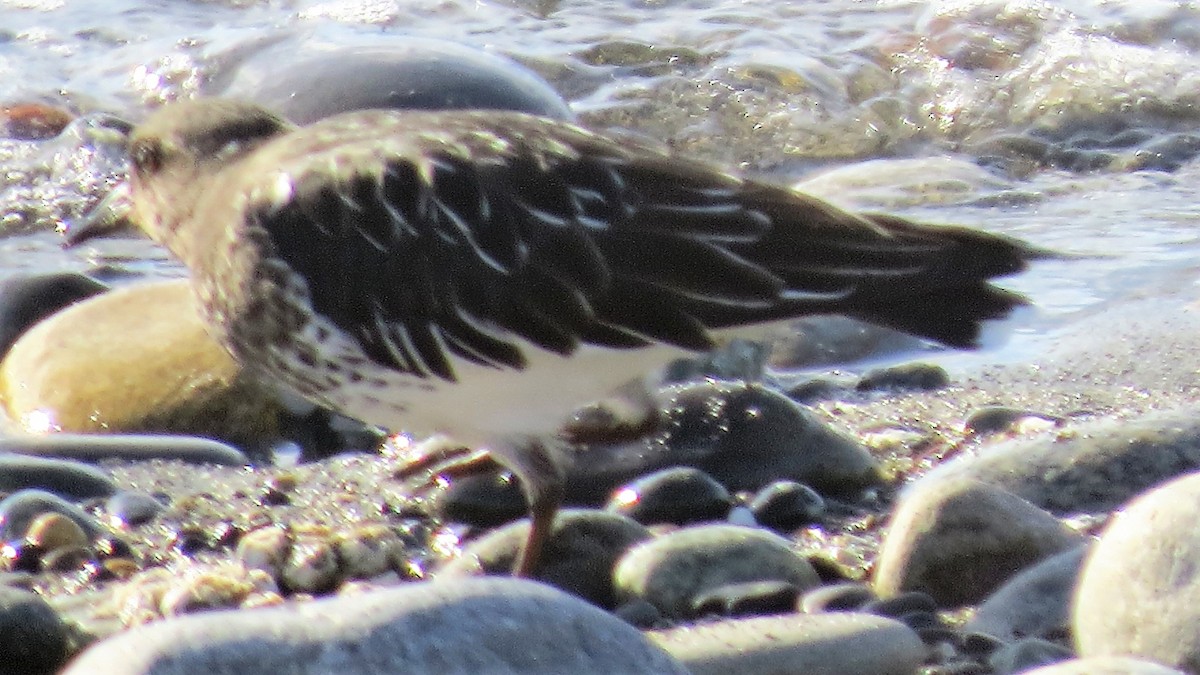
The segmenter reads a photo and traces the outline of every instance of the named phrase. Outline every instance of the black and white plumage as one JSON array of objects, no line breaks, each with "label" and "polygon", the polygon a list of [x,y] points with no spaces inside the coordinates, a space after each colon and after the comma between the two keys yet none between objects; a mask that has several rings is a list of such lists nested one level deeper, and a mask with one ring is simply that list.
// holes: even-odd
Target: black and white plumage
[{"label": "black and white plumage", "polygon": [[261,108],[229,101],[207,100],[166,106],[137,128],[130,140],[134,220],[189,266],[202,310],[215,335],[241,362],[323,404],[385,428],[448,433],[469,442],[489,442],[522,479],[533,504],[534,526],[521,572],[530,572],[558,499],[561,477],[546,446],[521,440],[552,433],[569,412],[680,354],[705,349],[779,321],[814,314],[847,314],[957,347],[974,343],[982,321],[1002,317],[1023,299],[990,285],[987,280],[1021,270],[1032,252],[1016,241],[961,228],[924,226],[888,216],[855,216],[784,187],[739,178],[707,165],[683,160],[645,142],[609,139],[565,123],[517,113],[490,111],[367,111],[342,114],[297,130]]}]

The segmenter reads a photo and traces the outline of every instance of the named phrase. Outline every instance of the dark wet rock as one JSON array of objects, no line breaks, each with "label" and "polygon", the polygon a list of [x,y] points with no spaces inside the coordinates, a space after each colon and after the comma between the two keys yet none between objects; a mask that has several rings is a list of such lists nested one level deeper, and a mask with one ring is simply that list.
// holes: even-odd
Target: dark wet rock
[{"label": "dark wet rock", "polygon": [[668,523],[679,525],[724,519],[732,506],[733,500],[727,489],[714,479],[700,470],[689,467],[677,467],[658,471],[642,477],[617,490],[606,506],[606,510],[626,516],[645,525]]},{"label": "dark wet rock", "polygon": [[973,411],[964,422],[963,427],[966,432],[976,435],[985,435],[1013,431],[1026,422],[1033,420],[1039,420],[1047,426],[1058,426],[1065,422],[1064,418],[1040,412],[1005,406],[986,406]]},{"label": "dark wet rock", "polygon": [[4,654],[0,672],[30,675],[47,675],[58,672],[68,657],[68,629],[52,607],[37,594],[23,590],[0,586],[0,654]]},{"label": "dark wet rock", "polygon": [[865,604],[878,598],[869,585],[857,582],[843,582],[823,585],[809,591],[800,598],[799,607],[800,611],[807,613],[814,613],[843,611],[856,611]]},{"label": "dark wet rock", "polygon": [[1012,640],[1004,640],[992,635],[968,630],[961,636],[960,647],[961,654],[981,660],[986,660],[987,657],[1001,648]]},{"label": "dark wet rock", "polygon": [[814,377],[790,386],[786,390],[787,396],[798,403],[806,404],[833,398],[854,388],[856,382],[849,378]]},{"label": "dark wet rock", "polygon": [[33,325],[62,308],[107,290],[109,286],[79,273],[61,272],[55,273],[13,277],[0,283],[0,355],[5,354],[20,335]]},{"label": "dark wet rock", "polygon": [[40,102],[15,102],[0,105],[0,137],[25,140],[44,140],[58,135],[73,119],[73,115],[65,110]]},{"label": "dark wet rock", "polygon": [[153,460],[166,460],[191,463],[245,466],[250,462],[245,454],[227,444],[205,438],[185,436],[54,434],[46,436],[0,439],[0,453],[7,452],[30,456],[52,457],[89,462],[98,462],[106,460],[140,461]]},{"label": "dark wet rock", "polygon": [[979,455],[961,457],[939,467],[918,482],[934,481],[953,476],[995,485],[1055,514],[1107,513],[1149,487],[1200,468],[1200,417],[1195,409],[1185,408],[1153,412],[1131,420],[1102,420],[1070,427],[1058,435],[1015,440],[984,448]]},{"label": "dark wet rock", "polygon": [[498,471],[456,477],[445,489],[434,492],[429,503],[430,510],[444,521],[462,523],[478,527],[493,527],[516,520],[528,515],[528,508],[518,482],[513,480],[510,475]]},{"label": "dark wet rock", "polygon": [[235,67],[228,82],[218,81],[208,93],[250,100],[265,106],[303,125],[337,113],[371,108],[516,110],[558,119],[573,120],[573,113],[554,89],[539,76],[511,59],[450,42],[406,36],[375,47],[347,47],[324,44],[308,39],[299,42],[290,38],[257,54]]},{"label": "dark wet rock", "polygon": [[[650,538],[650,532],[643,526],[624,516],[595,510],[565,510],[557,516],[551,537],[542,555],[542,563],[535,575],[536,579],[586,599],[601,607],[614,607],[616,602],[613,586],[613,569],[619,557],[634,545]],[[528,534],[529,522],[524,520],[491,532],[465,546],[460,557],[445,564],[435,572],[438,578],[481,574],[511,574],[518,553]]]},{"label": "dark wet rock", "polygon": [[709,474],[731,491],[756,490],[778,479],[788,479],[804,483],[825,494],[852,496],[883,481],[876,461],[858,441],[836,431],[779,392],[761,386],[721,382],[706,382],[665,388],[658,393],[665,419],[659,431],[650,437],[630,443],[610,445],[596,444],[568,453],[568,498],[586,503],[605,500],[613,488],[650,471],[673,466],[692,466]]},{"label": "dark wet rock", "polygon": [[263,443],[277,435],[281,407],[275,394],[236,365],[228,353],[209,336],[196,311],[188,281],[174,280],[121,288],[80,302],[37,324],[18,339],[0,365],[0,394],[11,418],[30,431],[105,432],[155,431],[199,435],[249,445]]},{"label": "dark wet rock", "polygon": [[726,616],[742,616],[786,613],[794,610],[798,594],[796,586],[785,581],[762,581],[730,584],[713,588],[696,596],[693,601],[692,616],[704,616],[712,614]]},{"label": "dark wet rock", "polygon": [[789,532],[797,528],[815,521],[826,511],[825,500],[812,488],[794,481],[777,481],[761,489],[751,501],[749,506],[757,522],[762,525],[781,532]]},{"label": "dark wet rock", "polygon": [[1075,548],[1056,555],[1028,568],[1008,581],[985,600],[965,626],[966,630],[988,634],[1006,640],[1029,636],[1046,638],[1069,633],[1071,599],[1083,560],[1088,548],[1085,544]]},{"label": "dark wet rock", "polygon": [[979,602],[1017,572],[1047,557],[1077,545],[1083,538],[1051,515],[1020,498],[999,488],[965,480],[946,480],[926,483],[905,492],[895,508],[876,563],[874,589],[884,598],[909,590],[924,591],[933,597],[941,607],[952,607]]},{"label": "dark wet rock", "polygon": [[1200,569],[1194,562],[1200,559],[1200,530],[1196,526],[1196,505],[1200,500],[1200,473],[1193,473],[1165,484],[1135,499],[1111,520],[1085,560],[1076,589],[1072,613],[1075,640],[1080,656],[1136,656],[1191,672],[1200,671]]},{"label": "dark wet rock", "polygon": [[902,623],[878,616],[853,613],[830,613],[813,615],[786,615],[729,620],[650,632],[651,639],[682,662],[693,675],[728,675],[732,673],[802,673],[814,675],[833,675],[847,673],[858,675],[912,675],[926,657],[926,648],[914,632]]},{"label": "dark wet rock", "polygon": [[601,609],[544,585],[516,579],[456,579],[449,583],[425,582],[353,596],[252,611],[219,611],[172,619],[134,629],[89,647],[63,675],[160,675],[262,673],[365,675],[383,672],[644,673],[685,673],[681,666],[647,641],[636,629]]},{"label": "dark wet rock", "polygon": [[28,488],[38,488],[67,498],[80,500],[111,495],[117,490],[116,485],[107,474],[91,466],[79,462],[24,455],[6,454],[6,450],[0,442],[0,491],[8,493]]},{"label": "dark wet rock", "polygon": [[714,589],[738,583],[775,581],[788,583],[803,592],[819,584],[820,580],[808,561],[794,551],[787,540],[764,530],[727,525],[705,525],[681,529],[636,546],[619,560],[613,576],[619,602],[641,597],[651,602],[668,618],[688,618],[693,617],[697,599],[711,593]]},{"label": "dark wet rock", "polygon": [[912,390],[923,391],[940,389],[948,386],[950,382],[948,373],[939,365],[917,362],[875,369],[864,374],[855,387],[860,391],[897,390]]},{"label": "dark wet rock", "polygon": [[886,598],[874,599],[862,605],[859,611],[895,618],[914,612],[926,612],[931,613],[937,610],[937,605],[935,601],[929,594],[918,591],[910,591]]},{"label": "dark wet rock", "polygon": [[106,529],[81,508],[51,493],[42,490],[26,489],[14,493],[0,501],[0,540],[9,541],[25,536],[31,524],[40,516],[47,513],[57,513],[68,517],[86,532],[90,539],[107,533]]},{"label": "dark wet rock", "polygon": [[1064,661],[1071,659],[1074,655],[1070,649],[1059,644],[1036,638],[1026,638],[1001,647],[989,657],[988,663],[997,675],[1009,675],[1026,672],[1031,669]]},{"label": "dark wet rock", "polygon": [[1183,671],[1170,668],[1150,661],[1121,656],[1112,656],[1108,657],[1093,657],[1067,660],[1025,671],[1022,675],[1184,675]]},{"label": "dark wet rock", "polygon": [[1136,151],[1130,163],[1130,170],[1152,170],[1172,172],[1177,170],[1200,154],[1200,135],[1188,132],[1165,135],[1143,145]]}]

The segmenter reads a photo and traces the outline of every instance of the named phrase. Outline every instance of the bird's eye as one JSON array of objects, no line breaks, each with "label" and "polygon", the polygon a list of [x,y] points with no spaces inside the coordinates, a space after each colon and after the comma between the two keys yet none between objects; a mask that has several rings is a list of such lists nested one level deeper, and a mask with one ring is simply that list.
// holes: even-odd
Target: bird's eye
[{"label": "bird's eye", "polygon": [[160,144],[148,139],[144,139],[134,142],[130,149],[130,156],[136,171],[141,174],[151,173],[157,171],[163,163],[163,150]]}]

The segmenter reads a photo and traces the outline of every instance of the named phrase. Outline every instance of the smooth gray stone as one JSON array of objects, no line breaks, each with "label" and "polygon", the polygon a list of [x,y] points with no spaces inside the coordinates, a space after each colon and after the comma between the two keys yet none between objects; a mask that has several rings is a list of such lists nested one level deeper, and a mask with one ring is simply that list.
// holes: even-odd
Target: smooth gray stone
[{"label": "smooth gray stone", "polygon": [[80,500],[109,496],[117,492],[116,484],[102,471],[83,463],[66,460],[16,454],[0,454],[0,491],[11,492],[29,488],[42,489],[64,497]]},{"label": "smooth gray stone", "polygon": [[912,675],[926,658],[926,648],[914,631],[897,620],[861,613],[838,612],[812,615],[791,614],[707,623],[651,632],[649,638],[674,656],[695,675],[730,675],[735,673],[817,675]]},{"label": "smooth gray stone", "polygon": [[1075,659],[1024,671],[1023,675],[1184,675],[1183,671],[1169,668],[1153,662],[1129,657],[1115,656],[1111,657],[1096,657]]},{"label": "smooth gray stone", "polygon": [[250,463],[246,455],[232,446],[213,440],[194,436],[150,435],[53,434],[45,436],[0,439],[0,452],[92,462],[103,460],[120,460],[139,461],[155,459],[234,466],[244,466]]},{"label": "smooth gray stone", "polygon": [[810,563],[793,549],[789,541],[766,530],[729,525],[705,525],[682,529],[635,546],[619,560],[613,575],[618,601],[626,602],[635,599],[646,599],[668,618],[689,618],[695,613],[696,599],[730,584],[766,581],[780,581],[792,584],[800,594],[818,585],[820,580]]},{"label": "smooth gray stone", "polygon": [[1196,525],[1196,506],[1200,501],[1200,473],[1193,473],[1170,482],[1137,498],[1113,517],[1085,561],[1077,584],[1072,613],[1072,625],[1079,656],[1136,656],[1191,672],[1200,671],[1200,564],[1200,529]]},{"label": "smooth gray stone", "polygon": [[918,481],[916,485],[953,476],[971,479],[1001,487],[1054,514],[1104,513],[1114,509],[1148,488],[1200,468],[1200,409],[1184,408],[1153,412],[1132,420],[1105,419],[1073,427],[1071,436],[1043,436],[996,444],[976,456],[965,456],[942,465]]},{"label": "smooth gray stone", "polygon": [[[632,546],[651,537],[649,530],[629,517],[597,510],[565,509],[558,514],[535,576],[537,580],[586,599],[597,606],[609,608],[615,606],[612,571],[620,556]],[[438,578],[457,576],[489,574],[508,575],[513,568],[518,554],[527,539],[530,525],[527,518],[497,529],[465,545],[460,555],[435,570]]]},{"label": "smooth gray stone", "polygon": [[382,673],[610,673],[683,674],[687,671],[628,624],[583,601],[541,584],[517,579],[488,578],[416,583],[366,594],[265,609],[212,612],[165,620],[127,631],[90,647],[65,670],[63,675],[241,675],[268,673],[275,675],[378,675]]},{"label": "smooth gray stone", "polygon": [[941,607],[955,607],[980,602],[1018,572],[1052,555],[1074,547],[1083,541],[1082,535],[1070,529],[1049,513],[1002,489],[974,481],[953,477],[937,481],[922,481],[917,488],[905,491],[895,508],[877,559],[873,583],[876,593],[885,598],[910,590],[923,591],[932,596]]},{"label": "smooth gray stone", "polygon": [[451,109],[515,110],[569,121],[575,116],[555,90],[536,73],[510,59],[447,41],[406,36],[375,46],[344,47],[306,40],[286,40],[241,64],[221,96],[241,98],[259,103],[302,125],[345,111],[379,108],[446,110]]},{"label": "smooth gray stone", "polygon": [[1043,637],[1064,633],[1069,629],[1071,599],[1083,560],[1089,549],[1087,545],[1083,545],[1056,555],[1028,568],[1008,581],[984,601],[964,627],[965,631],[980,632],[1008,641],[1024,636]]}]

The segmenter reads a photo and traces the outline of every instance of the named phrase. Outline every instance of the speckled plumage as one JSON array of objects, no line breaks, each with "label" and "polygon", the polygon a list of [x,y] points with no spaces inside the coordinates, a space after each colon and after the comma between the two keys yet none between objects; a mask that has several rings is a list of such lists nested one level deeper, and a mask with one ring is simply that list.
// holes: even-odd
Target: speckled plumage
[{"label": "speckled plumage", "polygon": [[[222,101],[201,101],[165,107],[135,131],[130,143],[135,220],[190,267],[201,304],[215,333],[240,361],[316,400],[374,424],[423,432],[445,431],[472,441],[552,433],[565,413],[678,354],[710,347],[745,330],[807,314],[844,313],[960,347],[973,343],[982,320],[1002,317],[1022,299],[989,285],[988,279],[1022,270],[1030,251],[1017,242],[961,228],[932,228],[889,217],[852,215],[783,187],[742,179],[704,164],[682,160],[647,142],[609,139],[568,124],[510,112],[367,111],[343,114],[297,130],[254,106]],[[541,444],[494,444],[522,478],[533,502],[557,499],[560,477]],[[548,528],[545,504],[535,508],[535,525]]]}]

